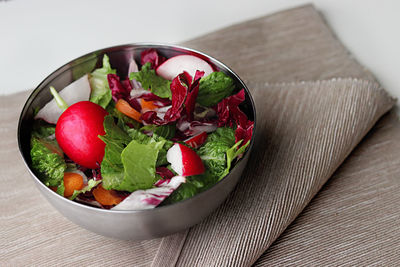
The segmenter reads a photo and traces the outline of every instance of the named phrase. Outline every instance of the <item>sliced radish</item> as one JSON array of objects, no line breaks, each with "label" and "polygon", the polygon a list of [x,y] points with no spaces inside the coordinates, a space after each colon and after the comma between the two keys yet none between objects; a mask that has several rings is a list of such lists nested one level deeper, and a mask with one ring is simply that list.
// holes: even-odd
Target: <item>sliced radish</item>
[{"label": "sliced radish", "polygon": [[[69,106],[80,101],[84,101],[89,100],[91,89],[88,77],[87,74],[70,84],[60,91],[59,94],[65,101]],[[56,124],[63,111],[57,104],[54,98],[44,106],[37,114],[34,118],[37,119],[42,119],[49,123]]]},{"label": "sliced radish", "polygon": [[182,144],[176,143],[168,150],[167,155],[167,160],[171,165],[172,169],[177,173],[182,176],[189,176],[196,175],[204,173],[205,169],[203,163],[201,159],[196,152]]},{"label": "sliced radish", "polygon": [[155,183],[155,188],[144,190],[138,190],[133,192],[126,198],[116,206],[111,209],[114,210],[138,210],[151,209],[156,207],[184,182],[186,182],[185,177],[179,176],[175,176],[170,179],[160,180]]},{"label": "sliced radish", "polygon": [[212,66],[204,60],[198,57],[191,55],[177,55],[179,56],[172,57],[167,60],[163,63],[157,67],[156,71],[157,75],[169,80],[173,80],[176,76],[184,71],[188,72],[193,78],[197,70],[205,72],[203,77],[205,77],[213,72]]},{"label": "sliced radish", "polygon": [[207,137],[207,133],[206,132],[202,132],[198,134],[192,137],[191,137],[184,141],[187,144],[194,148],[198,148],[199,147],[206,141]]}]

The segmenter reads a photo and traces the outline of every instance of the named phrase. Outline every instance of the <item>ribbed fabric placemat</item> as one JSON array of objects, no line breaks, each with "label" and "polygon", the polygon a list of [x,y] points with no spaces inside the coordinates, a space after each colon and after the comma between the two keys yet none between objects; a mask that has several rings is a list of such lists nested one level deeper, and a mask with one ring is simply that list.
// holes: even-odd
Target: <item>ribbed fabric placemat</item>
[{"label": "ribbed fabric placemat", "polygon": [[[185,43],[185,45],[201,50],[225,62],[244,78],[253,92],[261,115],[265,115],[259,123],[258,145],[252,155],[252,159],[240,184],[225,204],[202,223],[185,232],[161,239],[138,242],[121,241],[104,238],[73,225],[59,214],[40,196],[24,167],[18,154],[16,142],[16,123],[27,93],[18,94],[0,98],[1,147],[0,164],[0,201],[4,203],[0,207],[0,265],[67,265],[72,264],[95,265],[105,265],[168,266],[176,264],[183,266],[215,266],[248,265],[254,263],[262,253],[279,235],[297,215],[382,114],[395,103],[374,81],[374,77],[350,57],[346,50],[338,41],[312,6],[305,6],[229,27]],[[268,253],[263,255],[258,264],[268,263]],[[247,209],[257,205],[261,207],[253,212]],[[245,200],[237,204],[237,196]],[[309,82],[290,82],[310,79]],[[330,79],[342,76],[347,79]],[[268,172],[262,173],[263,168],[268,168]]]},{"label": "ribbed fabric placemat", "polygon": [[[201,223],[191,228],[188,233],[182,249],[177,248],[178,266],[246,266],[255,262],[272,243],[298,215],[380,117],[392,107],[394,101],[376,83],[351,79],[341,79],[324,81],[271,84],[257,84],[249,83],[255,101],[258,114],[256,139],[255,146],[243,175],[236,189],[218,210]],[[159,250],[158,257],[163,258],[163,245]],[[164,261],[157,259],[162,267]]]},{"label": "ribbed fabric placemat", "polygon": [[400,123],[394,111],[382,118],[323,188],[302,213],[264,254],[258,260],[254,266],[399,266],[400,262],[400,144]]}]

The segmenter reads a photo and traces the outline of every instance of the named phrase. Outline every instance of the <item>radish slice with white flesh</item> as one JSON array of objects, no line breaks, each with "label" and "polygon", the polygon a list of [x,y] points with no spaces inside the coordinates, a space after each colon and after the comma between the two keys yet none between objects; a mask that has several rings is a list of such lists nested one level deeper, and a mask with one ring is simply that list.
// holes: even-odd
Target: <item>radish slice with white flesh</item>
[{"label": "radish slice with white flesh", "polygon": [[158,187],[145,190],[138,190],[133,192],[126,198],[116,206],[111,209],[114,210],[142,210],[155,208],[157,206],[182,184],[186,182],[185,177],[179,176],[175,176],[170,179],[160,180],[154,184]]},{"label": "radish slice with white flesh", "polygon": [[[91,89],[87,74],[70,84],[60,91],[59,94],[61,97],[67,104],[69,106],[80,101],[85,101],[89,100]],[[42,119],[49,123],[56,124],[63,111],[57,104],[54,98],[49,102],[41,109],[39,111],[34,118],[37,119]]]},{"label": "radish slice with white flesh", "polygon": [[176,143],[167,151],[167,161],[171,164],[171,168],[177,173],[182,176],[189,176],[196,175],[204,173],[205,168],[201,159],[196,152],[189,148],[184,145]]},{"label": "radish slice with white flesh", "polygon": [[207,137],[207,133],[206,132],[202,132],[198,134],[185,140],[184,142],[189,145],[193,148],[197,148],[199,147],[206,141]]},{"label": "radish slice with white flesh", "polygon": [[168,80],[172,80],[178,75],[184,71],[188,72],[193,78],[197,70],[205,72],[203,77],[205,77],[213,72],[212,66],[204,60],[198,57],[191,55],[179,55],[170,58],[157,67],[156,74]]}]

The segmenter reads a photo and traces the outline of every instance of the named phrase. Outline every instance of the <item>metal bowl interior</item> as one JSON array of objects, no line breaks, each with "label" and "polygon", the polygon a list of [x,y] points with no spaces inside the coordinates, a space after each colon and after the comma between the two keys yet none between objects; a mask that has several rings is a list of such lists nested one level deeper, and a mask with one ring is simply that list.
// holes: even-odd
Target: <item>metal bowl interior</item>
[{"label": "metal bowl interior", "polygon": [[186,229],[201,221],[223,202],[237,183],[246,164],[255,139],[254,133],[250,144],[243,158],[238,161],[227,176],[207,190],[181,202],[156,208],[151,210],[131,211],[114,211],[95,208],[72,201],[60,196],[51,190],[40,181],[31,169],[30,146],[30,137],[33,121],[34,110],[44,106],[52,97],[48,90],[49,86],[54,86],[58,91],[75,80],[101,66],[103,55],[107,54],[110,59],[111,66],[116,69],[120,77],[126,77],[130,60],[133,58],[140,63],[140,55],[143,50],[150,48],[155,48],[162,55],[168,58],[180,54],[193,54],[206,60],[218,70],[223,72],[232,77],[236,84],[237,91],[244,87],[246,94],[246,99],[240,108],[246,113],[250,119],[255,121],[256,112],[253,100],[248,89],[242,80],[230,69],[216,59],[194,50],[177,46],[158,44],[142,43],[117,46],[98,50],[78,58],[62,66],[47,77],[31,94],[25,104],[21,113],[18,125],[18,144],[21,155],[39,190],[58,211],[73,222],[89,230],[105,236],[121,239],[139,240],[160,237]]}]

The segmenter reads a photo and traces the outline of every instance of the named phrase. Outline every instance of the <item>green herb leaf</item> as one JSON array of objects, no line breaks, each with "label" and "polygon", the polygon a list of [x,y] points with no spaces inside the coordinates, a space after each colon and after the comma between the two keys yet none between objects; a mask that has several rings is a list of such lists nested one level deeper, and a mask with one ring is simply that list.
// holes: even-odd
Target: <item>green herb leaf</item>
[{"label": "green herb leaf", "polygon": [[170,139],[174,137],[175,135],[176,126],[174,124],[172,125],[163,125],[159,126],[150,124],[145,126],[144,126],[139,130],[144,131],[153,132],[153,133],[166,139]]},{"label": "green herb leaf", "polygon": [[229,76],[222,72],[214,72],[200,80],[199,89],[198,95],[196,101],[200,104],[207,107],[213,106],[219,103],[223,99],[231,95],[235,87],[234,81]]},{"label": "green herb leaf", "polygon": [[92,91],[91,90],[90,101],[100,105],[104,108],[106,108],[112,98],[112,94],[108,84],[107,75],[110,74],[116,74],[116,70],[111,68],[108,56],[104,53],[103,60],[103,64],[102,68],[98,68],[91,73],[89,80]]},{"label": "green herb leaf", "polygon": [[245,150],[250,143],[250,140],[244,145],[238,149],[237,148],[239,147],[243,140],[240,140],[229,149],[228,149],[226,153],[227,157],[227,166],[225,170],[221,175],[218,180],[220,180],[228,174],[230,170],[232,161],[241,154],[244,153]]},{"label": "green herb leaf", "polygon": [[171,81],[167,80],[156,74],[154,69],[151,69],[151,64],[149,62],[142,66],[140,72],[133,72],[129,74],[129,79],[134,79],[141,83],[142,87],[145,89],[151,89],[152,93],[162,98],[167,98],[171,99],[172,98],[170,87]]},{"label": "green herb leaf", "polygon": [[42,120],[35,120],[33,124],[32,131],[32,136],[34,136],[40,139],[47,138],[48,138],[55,134],[55,125],[53,125],[49,124]]},{"label": "green herb leaf", "polygon": [[74,200],[79,194],[84,193],[90,191],[96,186],[100,183],[101,183],[101,180],[97,181],[96,181],[93,179],[89,180],[88,181],[88,185],[87,185],[83,188],[80,190],[74,190],[73,194],[69,198],[70,200]]},{"label": "green herb leaf", "polygon": [[36,173],[38,177],[45,185],[50,186],[59,186],[63,180],[64,172],[66,168],[66,164],[63,158],[63,154],[56,141],[54,140],[41,139],[33,136],[31,138],[31,150],[32,168]]}]

